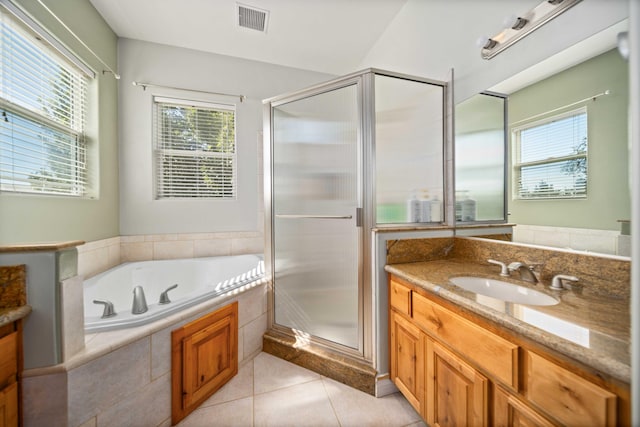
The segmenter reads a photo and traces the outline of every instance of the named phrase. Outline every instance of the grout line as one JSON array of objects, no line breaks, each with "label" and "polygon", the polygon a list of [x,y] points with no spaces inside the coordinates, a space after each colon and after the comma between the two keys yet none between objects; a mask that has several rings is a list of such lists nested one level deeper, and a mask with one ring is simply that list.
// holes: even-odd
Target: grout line
[{"label": "grout line", "polygon": [[250,362],[252,366],[251,365],[252,373],[252,391],[251,395],[252,401],[251,403],[252,407],[252,426],[256,426],[255,413],[255,382],[256,376],[255,365],[254,361],[257,356],[254,356],[251,360]]},{"label": "grout line", "polygon": [[321,377],[321,381],[323,388],[324,389],[335,417],[337,421],[339,426],[342,426],[342,423],[338,414],[336,410],[332,399],[327,389],[325,381],[325,377]]}]

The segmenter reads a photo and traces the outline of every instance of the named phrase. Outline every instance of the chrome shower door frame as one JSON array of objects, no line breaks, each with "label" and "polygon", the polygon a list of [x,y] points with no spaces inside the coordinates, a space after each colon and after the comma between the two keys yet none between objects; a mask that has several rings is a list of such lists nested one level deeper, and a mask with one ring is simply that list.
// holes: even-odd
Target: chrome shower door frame
[{"label": "chrome shower door frame", "polygon": [[[316,345],[355,359],[371,361],[372,357],[371,321],[372,305],[371,301],[370,262],[370,237],[368,231],[371,225],[367,220],[366,207],[372,204],[367,199],[364,186],[368,180],[365,176],[366,172],[364,166],[368,160],[365,156],[365,132],[369,132],[365,125],[364,113],[364,73],[355,73],[329,82],[310,87],[304,90],[268,99],[263,101],[264,175],[265,225],[265,274],[271,281],[268,298],[268,329],[293,337],[300,343]],[[301,336],[300,332],[276,323],[275,314],[275,287],[277,286],[275,274],[275,247],[273,235],[275,216],[272,198],[274,189],[273,185],[274,149],[273,109],[279,106],[344,88],[355,85],[357,94],[357,160],[356,165],[357,187],[356,194],[358,206],[355,214],[357,226],[358,294],[358,305],[357,348],[353,348],[318,337],[309,335]],[[330,219],[348,219],[345,217],[327,218]],[[291,219],[297,215],[286,215]]]}]

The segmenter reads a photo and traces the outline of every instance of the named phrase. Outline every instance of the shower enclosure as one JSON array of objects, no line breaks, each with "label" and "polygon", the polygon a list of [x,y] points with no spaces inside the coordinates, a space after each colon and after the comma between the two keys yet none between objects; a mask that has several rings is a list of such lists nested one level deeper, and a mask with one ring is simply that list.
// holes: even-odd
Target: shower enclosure
[{"label": "shower enclosure", "polygon": [[[297,347],[312,344],[373,363],[376,343],[375,294],[372,279],[372,231],[386,227],[400,228],[419,225],[440,225],[445,222],[443,207],[445,198],[444,183],[445,83],[377,70],[366,70],[291,94],[280,96],[264,101],[266,270],[273,283],[270,299],[270,328],[295,338]],[[420,197],[421,204],[429,207],[429,216],[412,217],[408,209],[411,197]]]}]

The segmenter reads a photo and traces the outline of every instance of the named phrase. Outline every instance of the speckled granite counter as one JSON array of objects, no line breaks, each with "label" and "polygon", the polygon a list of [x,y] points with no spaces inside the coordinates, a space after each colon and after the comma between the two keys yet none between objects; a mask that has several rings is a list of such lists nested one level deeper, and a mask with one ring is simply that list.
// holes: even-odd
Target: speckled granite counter
[{"label": "speckled granite counter", "polygon": [[3,308],[0,309],[0,327],[4,326],[11,323],[24,318],[31,312],[31,306],[27,305],[24,305],[19,307]]},{"label": "speckled granite counter", "polygon": [[[630,320],[629,303],[626,298],[604,295],[600,292],[592,292],[586,285],[576,290],[554,291],[550,290],[547,282],[534,284],[499,276],[495,265],[476,263],[466,260],[451,259],[389,265],[385,266],[386,271],[458,305],[512,331],[617,379],[629,383],[630,379]],[[509,303],[466,291],[450,283],[449,279],[457,276],[474,276],[505,280],[552,295],[561,301],[553,306],[538,306]]]}]

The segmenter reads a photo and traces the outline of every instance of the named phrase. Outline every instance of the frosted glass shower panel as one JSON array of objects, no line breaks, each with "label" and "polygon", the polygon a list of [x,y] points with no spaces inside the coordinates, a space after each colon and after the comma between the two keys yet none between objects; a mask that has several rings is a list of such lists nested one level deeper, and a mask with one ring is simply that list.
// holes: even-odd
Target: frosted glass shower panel
[{"label": "frosted glass shower panel", "polygon": [[357,86],[352,85],[273,107],[273,159],[274,267],[275,323],[286,327],[355,349],[359,348],[358,322],[359,318],[359,229],[356,223],[356,213],[360,199],[358,165],[359,144]]},{"label": "frosted glass shower panel", "polygon": [[376,74],[375,79],[375,117],[376,193],[377,223],[400,223],[429,222],[438,223],[444,221],[443,202],[444,162],[443,152],[444,140],[444,88],[439,85]]},{"label": "frosted glass shower panel", "polygon": [[456,106],[455,154],[456,218],[457,222],[498,221],[506,219],[505,212],[505,99],[501,96],[483,93],[474,96]]}]

